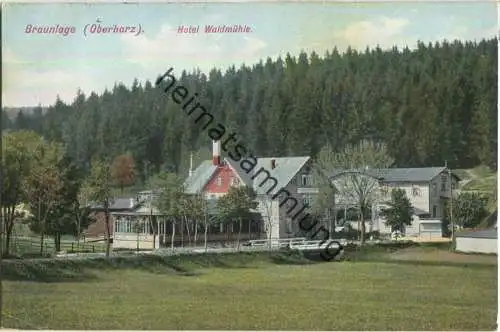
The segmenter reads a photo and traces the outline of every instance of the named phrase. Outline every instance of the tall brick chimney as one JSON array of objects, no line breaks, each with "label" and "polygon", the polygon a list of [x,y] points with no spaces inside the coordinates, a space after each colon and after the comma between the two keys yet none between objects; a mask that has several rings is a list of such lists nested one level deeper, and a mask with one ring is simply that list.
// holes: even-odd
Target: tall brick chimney
[{"label": "tall brick chimney", "polygon": [[220,165],[221,165],[220,146],[220,140],[216,141],[213,141],[213,165],[219,166]]}]

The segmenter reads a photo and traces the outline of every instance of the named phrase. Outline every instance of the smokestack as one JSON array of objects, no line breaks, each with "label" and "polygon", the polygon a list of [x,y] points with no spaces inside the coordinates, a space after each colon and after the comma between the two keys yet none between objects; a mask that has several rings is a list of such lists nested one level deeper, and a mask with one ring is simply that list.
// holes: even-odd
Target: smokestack
[{"label": "smokestack", "polygon": [[275,169],[276,167],[276,161],[273,157],[273,159],[271,159],[271,169]]},{"label": "smokestack", "polygon": [[221,164],[220,147],[220,140],[216,141],[213,141],[213,165],[219,166]]}]

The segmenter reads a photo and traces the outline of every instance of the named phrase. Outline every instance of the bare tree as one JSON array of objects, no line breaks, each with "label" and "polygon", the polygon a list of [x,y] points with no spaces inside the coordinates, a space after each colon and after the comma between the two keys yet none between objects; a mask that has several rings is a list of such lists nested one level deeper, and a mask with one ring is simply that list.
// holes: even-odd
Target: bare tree
[{"label": "bare tree", "polygon": [[268,244],[269,250],[273,249],[272,248],[272,235],[273,227],[272,206],[272,200],[271,200],[267,197],[263,195],[259,195],[260,197],[259,201],[261,206],[261,211],[265,212],[264,213],[263,218],[265,230],[267,234]]},{"label": "bare tree", "polygon": [[341,151],[336,153],[329,145],[322,149],[318,155],[316,162],[316,167],[325,174],[330,174],[330,178],[333,182],[339,195],[356,206],[358,210],[360,225],[360,241],[364,244],[366,231],[365,218],[378,196],[378,190],[381,179],[380,174],[376,169],[387,168],[393,164],[394,160],[389,154],[385,144],[366,140],[362,140],[358,144],[348,145]]},{"label": "bare tree", "polygon": [[110,208],[114,200],[112,193],[112,178],[109,164],[103,161],[95,160],[92,163],[91,175],[87,181],[86,187],[89,191],[89,199],[100,205],[104,212],[105,216],[106,251],[106,257],[110,257],[111,243]]}]

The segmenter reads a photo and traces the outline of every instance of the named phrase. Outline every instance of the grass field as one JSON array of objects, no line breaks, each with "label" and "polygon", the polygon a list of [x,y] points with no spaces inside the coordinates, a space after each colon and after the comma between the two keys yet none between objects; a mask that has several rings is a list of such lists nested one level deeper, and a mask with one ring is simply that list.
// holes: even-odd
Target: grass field
[{"label": "grass field", "polygon": [[41,263],[14,262],[3,269],[10,281],[4,281],[4,326],[9,328],[92,329],[221,329],[356,330],[495,330],[497,306],[497,272],[496,257],[452,254],[440,255],[444,250],[433,248],[410,248],[391,252],[380,251],[375,255],[361,255],[349,261],[329,263],[314,263],[297,254],[275,254],[203,255],[187,257],[121,259],[110,262],[99,260],[74,263],[63,262]]}]

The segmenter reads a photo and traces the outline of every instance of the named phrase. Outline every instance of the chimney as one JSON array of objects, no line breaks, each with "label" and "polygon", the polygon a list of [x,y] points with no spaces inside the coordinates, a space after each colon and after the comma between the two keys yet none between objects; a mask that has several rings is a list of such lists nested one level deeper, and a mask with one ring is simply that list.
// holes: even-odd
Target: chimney
[{"label": "chimney", "polygon": [[193,153],[191,153],[190,156],[190,161],[189,176],[190,178],[193,174]]},{"label": "chimney", "polygon": [[276,167],[276,161],[273,157],[273,159],[271,159],[271,169],[275,169]]},{"label": "chimney", "polygon": [[213,165],[219,166],[221,164],[220,147],[220,140],[216,141],[214,139],[213,144]]}]

